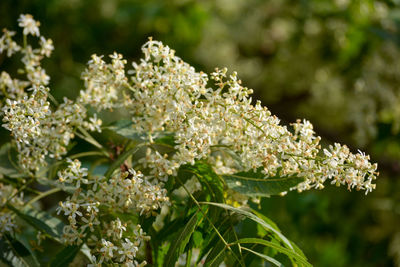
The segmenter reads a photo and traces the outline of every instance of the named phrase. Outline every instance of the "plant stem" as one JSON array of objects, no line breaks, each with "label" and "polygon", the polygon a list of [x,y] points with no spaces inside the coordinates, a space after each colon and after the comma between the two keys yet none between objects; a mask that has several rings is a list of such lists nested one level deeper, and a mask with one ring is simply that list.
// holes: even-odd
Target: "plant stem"
[{"label": "plant stem", "polygon": [[240,260],[237,257],[230,247],[230,246],[226,241],[218,230],[212,222],[208,217],[201,207],[201,206],[197,200],[194,197],[188,190],[183,183],[179,178],[180,177],[176,177],[176,178],[182,186],[191,199],[192,199],[199,209],[200,211],[206,219],[210,224],[218,236],[224,244],[227,249],[231,252],[233,257],[239,262],[241,266],[244,266]]},{"label": "plant stem", "polygon": [[27,206],[31,205],[41,199],[47,196],[60,191],[62,190],[59,188],[53,188],[53,189],[46,191],[31,199],[30,201],[26,203]]}]

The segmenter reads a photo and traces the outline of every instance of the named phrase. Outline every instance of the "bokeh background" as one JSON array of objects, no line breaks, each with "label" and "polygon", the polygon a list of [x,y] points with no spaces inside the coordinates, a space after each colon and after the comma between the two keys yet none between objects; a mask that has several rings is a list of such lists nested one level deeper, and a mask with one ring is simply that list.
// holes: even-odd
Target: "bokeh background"
[{"label": "bokeh background", "polygon": [[[92,53],[108,55],[115,51],[122,53],[129,62],[141,58],[140,46],[151,36],[175,49],[180,57],[200,70],[211,71],[216,67],[227,67],[238,72],[245,85],[255,90],[255,98],[259,99],[286,124],[301,118],[309,119],[327,145],[336,142],[349,144],[354,153],[359,148],[371,155],[372,162],[378,162],[381,175],[377,182],[377,189],[367,196],[360,192],[349,192],[342,188],[327,186],[324,190],[301,193],[291,192],[285,197],[265,199],[260,203],[264,213],[279,225],[286,236],[298,244],[315,266],[400,266],[400,32],[400,0],[379,1],[369,0],[202,0],[0,0],[0,28],[17,29],[17,19],[21,13],[29,13],[41,22],[41,33],[54,41],[55,51],[51,59],[44,60],[44,66],[51,77],[50,87],[56,98],[75,98],[84,85],[79,77]],[[17,68],[17,64],[0,55],[0,69]]]}]

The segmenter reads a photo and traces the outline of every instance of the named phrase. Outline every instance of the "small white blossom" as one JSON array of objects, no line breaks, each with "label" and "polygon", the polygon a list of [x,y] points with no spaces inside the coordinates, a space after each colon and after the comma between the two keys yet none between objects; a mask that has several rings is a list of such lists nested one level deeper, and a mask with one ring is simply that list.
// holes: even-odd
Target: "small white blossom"
[{"label": "small white blossom", "polygon": [[40,23],[34,20],[32,15],[28,14],[21,14],[19,19],[18,20],[19,24],[18,25],[23,28],[23,34],[26,35],[31,34],[34,36],[40,36],[39,28],[40,24]]}]

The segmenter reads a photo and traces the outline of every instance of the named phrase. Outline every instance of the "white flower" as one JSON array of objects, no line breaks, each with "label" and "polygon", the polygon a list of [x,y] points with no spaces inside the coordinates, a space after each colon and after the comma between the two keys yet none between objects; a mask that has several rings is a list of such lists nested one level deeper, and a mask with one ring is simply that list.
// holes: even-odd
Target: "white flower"
[{"label": "white flower", "polygon": [[120,262],[124,262],[126,259],[133,260],[135,257],[138,250],[137,244],[131,242],[129,239],[125,238],[124,241],[126,242],[123,242],[122,241],[121,246],[118,252],[121,255]]},{"label": "white flower", "polygon": [[7,56],[10,57],[15,53],[21,50],[21,48],[16,42],[12,40],[12,38],[15,34],[15,32],[11,31],[6,30],[8,29],[3,29],[4,34],[0,37],[0,53],[1,53],[6,50],[7,50]]},{"label": "white flower", "polygon": [[18,25],[23,28],[23,34],[26,35],[31,34],[34,36],[40,36],[39,28],[38,28],[40,25],[40,23],[34,20],[32,15],[28,14],[21,14],[19,19],[18,20],[19,24]]},{"label": "white flower", "polygon": [[47,41],[42,35],[40,38],[40,43],[41,47],[40,52],[41,54],[47,56],[45,57],[50,57],[51,54],[54,49],[53,42],[51,39],[47,39]]},{"label": "white flower", "polygon": [[104,239],[101,240],[102,248],[100,250],[101,254],[102,252],[102,257],[106,258],[107,259],[111,259],[113,256],[113,251],[118,249],[119,248],[115,247],[113,243]]}]

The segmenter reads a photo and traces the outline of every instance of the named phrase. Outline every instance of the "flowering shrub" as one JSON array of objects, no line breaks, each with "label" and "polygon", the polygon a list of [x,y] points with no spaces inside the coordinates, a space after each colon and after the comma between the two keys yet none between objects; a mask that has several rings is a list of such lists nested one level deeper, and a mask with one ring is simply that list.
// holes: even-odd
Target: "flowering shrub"
[{"label": "flowering shrub", "polygon": [[[76,101],[65,99],[61,105],[50,95],[49,78],[41,65],[41,60],[50,56],[53,49],[52,41],[41,36],[38,23],[29,15],[21,15],[18,25],[23,28],[23,45],[14,41],[14,32],[6,30],[0,40],[0,52],[5,52],[9,58],[21,52],[23,66],[14,77],[3,70],[0,79],[3,127],[11,133],[12,140],[1,147],[0,216],[1,260],[11,265],[37,265],[66,266],[70,264],[95,266],[119,264],[126,266],[163,265],[246,266],[260,259],[279,266],[278,253],[286,255],[293,265],[306,266],[310,265],[300,249],[284,236],[272,221],[250,208],[250,201],[257,203],[263,196],[282,195],[291,190],[323,189],[326,180],[338,186],[346,185],[348,189],[364,190],[366,194],[375,188],[377,165],[370,162],[368,156],[361,152],[354,154],[344,145],[336,144],[322,149],[311,122],[299,120],[288,129],[258,101],[254,105],[251,96],[252,90],[243,86],[235,73],[227,74],[227,69],[217,69],[209,75],[199,72],[176,56],[174,50],[151,38],[142,48],[144,56],[138,63],[132,63],[132,69],[126,69],[127,61],[118,53],[111,54],[109,62],[101,56],[93,55],[82,75],[84,87]],[[241,229],[248,220],[258,224],[255,236],[246,235]],[[105,115],[115,114],[114,121],[105,126],[95,111]],[[84,145],[85,141],[92,147],[80,153],[74,153],[74,145]],[[50,197],[60,200],[58,204],[44,205],[44,199]],[[50,249],[51,244],[57,244],[53,255],[43,254],[43,249]],[[39,48],[33,48],[27,41],[39,37]]]}]

